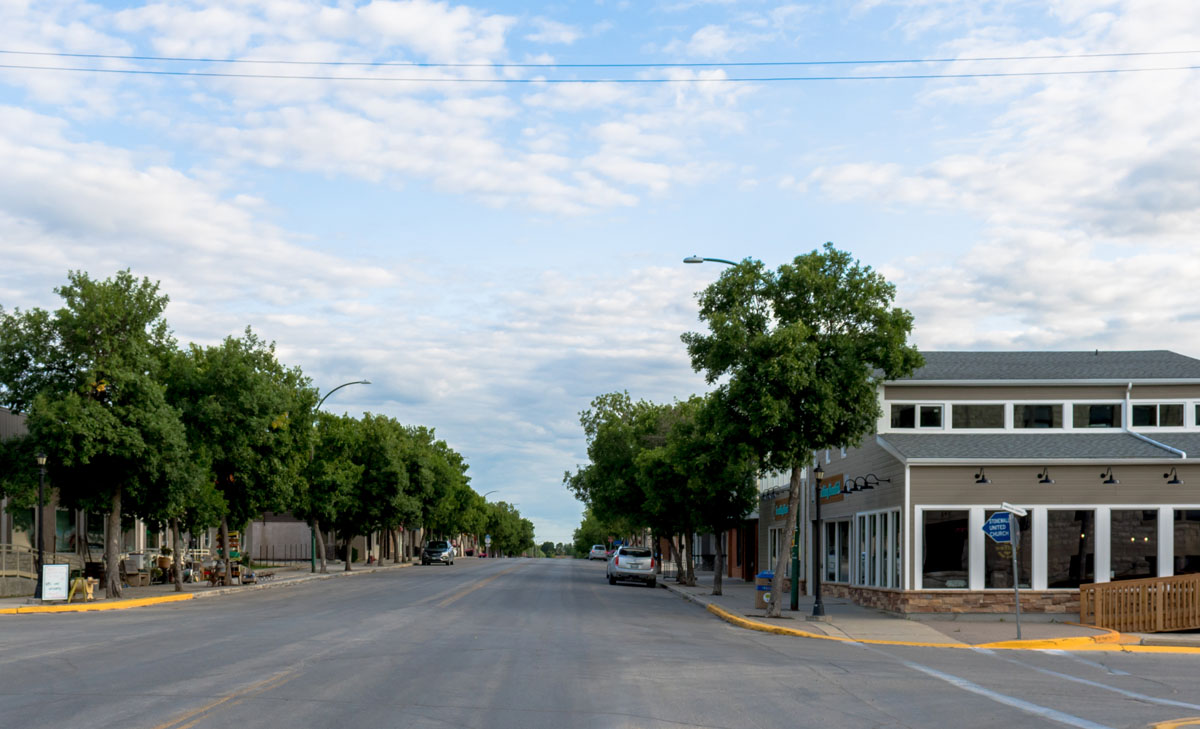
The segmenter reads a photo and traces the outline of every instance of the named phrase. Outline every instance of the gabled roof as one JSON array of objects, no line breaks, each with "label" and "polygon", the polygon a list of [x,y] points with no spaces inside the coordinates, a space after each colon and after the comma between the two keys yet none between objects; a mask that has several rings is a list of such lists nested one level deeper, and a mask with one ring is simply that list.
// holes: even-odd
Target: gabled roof
[{"label": "gabled roof", "polygon": [[[1104,433],[998,433],[994,434],[888,433],[875,436],[882,446],[906,460],[1062,460],[1091,459],[1102,461],[1157,459],[1178,460],[1179,455],[1124,431]],[[1200,434],[1176,434],[1184,437],[1171,440],[1165,435],[1156,434],[1153,439],[1188,453],[1189,458],[1200,455],[1200,450],[1193,452],[1182,446],[1193,444],[1200,448]]]},{"label": "gabled roof", "polygon": [[1063,381],[1200,380],[1200,360],[1166,350],[1128,351],[1097,351],[1011,351],[1007,352],[965,351],[942,351],[922,352],[927,363],[910,377],[895,381],[901,383],[992,381]]}]

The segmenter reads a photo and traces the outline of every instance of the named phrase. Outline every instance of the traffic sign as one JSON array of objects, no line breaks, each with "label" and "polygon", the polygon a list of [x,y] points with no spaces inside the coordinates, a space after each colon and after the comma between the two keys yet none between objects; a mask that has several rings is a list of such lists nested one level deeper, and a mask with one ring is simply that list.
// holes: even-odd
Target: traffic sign
[{"label": "traffic sign", "polygon": [[994,541],[998,543],[1008,543],[1011,541],[1010,522],[1010,516],[1008,512],[995,512],[985,523],[982,528],[987,535]]},{"label": "traffic sign", "polygon": [[492,543],[492,539],[490,535],[489,533],[489,535],[485,535],[485,544],[489,545]]}]

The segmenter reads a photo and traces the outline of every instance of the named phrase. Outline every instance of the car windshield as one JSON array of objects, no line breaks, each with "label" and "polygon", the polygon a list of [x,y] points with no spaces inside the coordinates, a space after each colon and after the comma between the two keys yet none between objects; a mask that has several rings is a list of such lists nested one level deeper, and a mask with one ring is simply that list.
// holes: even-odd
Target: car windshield
[{"label": "car windshield", "polygon": [[651,557],[651,550],[647,548],[634,548],[626,547],[621,550],[621,554],[626,556],[643,558],[641,557]]},{"label": "car windshield", "polygon": [[432,541],[428,543],[428,549],[444,549],[448,547],[448,543],[444,541]]}]

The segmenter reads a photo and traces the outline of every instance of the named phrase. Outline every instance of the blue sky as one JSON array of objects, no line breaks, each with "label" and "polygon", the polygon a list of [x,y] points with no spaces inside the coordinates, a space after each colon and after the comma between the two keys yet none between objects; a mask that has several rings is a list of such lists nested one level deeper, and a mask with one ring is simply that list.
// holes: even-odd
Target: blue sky
[{"label": "blue sky", "polygon": [[[513,503],[536,524],[538,540],[569,541],[581,508],[561,485],[562,473],[586,460],[578,415],[595,395],[618,390],[661,402],[701,391],[705,383],[690,367],[678,334],[698,326],[694,294],[719,274],[719,266],[684,266],[683,256],[755,257],[774,267],[829,240],[887,274],[916,318],[915,342],[924,349],[1165,348],[1200,357],[1200,322],[1190,287],[1200,272],[1196,241],[1200,228],[1200,71],[983,78],[730,83],[705,78],[1132,69],[1200,64],[1200,5],[1190,0],[1023,1],[880,0],[816,3],[692,1],[509,3],[299,1],[97,3],[0,1],[0,51],[307,62],[230,64],[0,53],[0,65],[438,79],[434,82],[185,77],[0,68],[0,306],[54,306],[52,290],[75,267],[103,277],[123,267],[160,281],[173,300],[167,315],[181,341],[213,342],[250,324],[323,389],[364,376],[375,384],[341,390],[325,407],[356,414],[367,410],[430,426],[467,457],[476,490]],[[655,64],[1003,57],[1196,50],[1178,55],[871,65],[667,67]],[[496,84],[456,79],[673,79],[670,84]],[[476,65],[409,68],[313,65],[349,61]],[[652,64],[625,68],[513,68],[520,63]]]}]

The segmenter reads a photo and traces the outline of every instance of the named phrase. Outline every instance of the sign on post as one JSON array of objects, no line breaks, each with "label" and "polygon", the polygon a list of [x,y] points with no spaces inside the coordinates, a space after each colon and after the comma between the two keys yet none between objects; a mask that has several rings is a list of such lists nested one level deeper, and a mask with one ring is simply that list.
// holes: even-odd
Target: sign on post
[{"label": "sign on post", "polygon": [[1007,543],[1011,542],[1011,534],[1009,514],[1006,512],[996,512],[983,524],[983,530],[994,542],[1001,543]]}]

